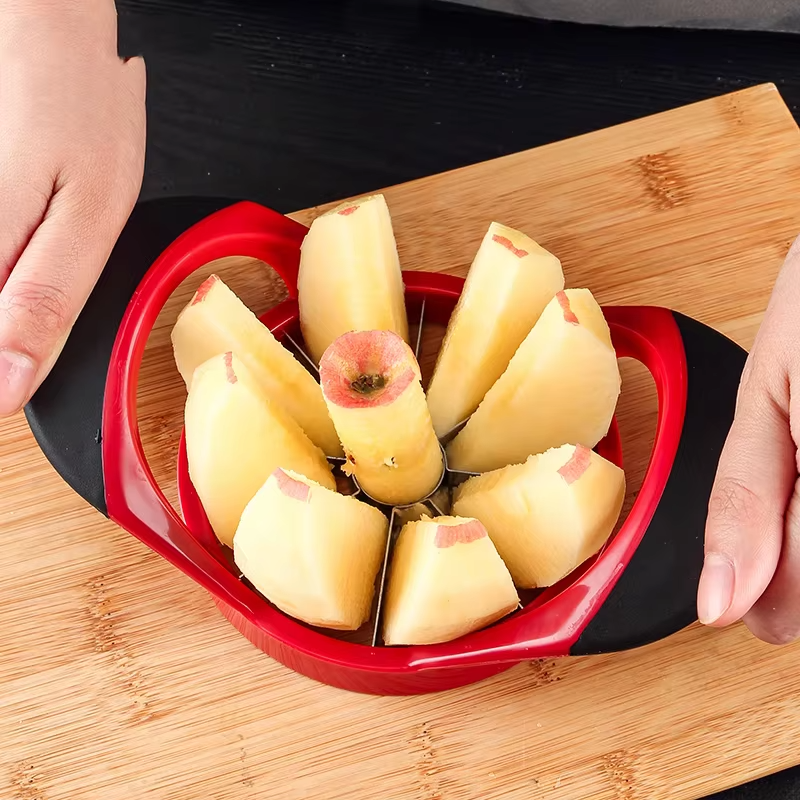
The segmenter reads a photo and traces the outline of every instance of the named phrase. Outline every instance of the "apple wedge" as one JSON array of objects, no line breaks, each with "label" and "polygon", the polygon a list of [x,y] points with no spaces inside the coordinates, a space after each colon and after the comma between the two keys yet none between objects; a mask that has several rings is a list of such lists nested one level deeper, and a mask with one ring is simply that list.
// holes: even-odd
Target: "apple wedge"
[{"label": "apple wedge", "polygon": [[519,601],[510,573],[497,552],[482,523],[474,519],[444,516],[406,523],[396,542],[389,575],[383,614],[383,639],[386,645],[433,644],[452,640],[493,623],[517,608]]},{"label": "apple wedge", "polygon": [[191,381],[185,409],[185,435],[189,475],[216,535],[223,544],[230,546],[244,508],[275,469],[279,467],[295,470],[331,489],[335,489],[335,481],[325,456],[281,406],[267,397],[258,382],[239,358],[229,352],[211,358],[197,368]]},{"label": "apple wedge", "polygon": [[620,373],[608,326],[601,309],[587,289],[569,289],[558,293],[550,302],[512,358],[506,370],[488,392],[465,426],[447,447],[448,465],[453,469],[472,472],[483,472],[522,462],[530,455],[569,443],[594,447],[608,432],[620,392]]},{"label": "apple wedge", "polygon": [[193,298],[180,314],[171,335],[176,365],[188,389],[196,368],[214,356],[231,351],[244,363],[270,399],[282,405],[313,442],[329,456],[342,456],[342,449],[316,379],[272,334],[229,287],[217,275],[211,275],[198,289]]},{"label": "apple wedge", "polygon": [[388,533],[388,520],[378,509],[354,498],[341,495],[291,470],[276,469],[246,507],[233,540],[234,560],[246,578],[272,603],[287,614],[312,625],[341,630],[357,630],[370,616],[376,577],[382,564]]},{"label": "apple wedge", "polygon": [[298,297],[301,327],[306,345],[315,362],[319,363],[324,352],[335,339],[350,331],[391,330],[408,342],[408,327],[401,270],[389,210],[383,195],[379,194],[342,204],[316,218],[312,223],[302,245],[298,281]]},{"label": "apple wedge", "polygon": [[354,475],[365,492],[378,502],[393,505],[410,504],[422,499],[435,489],[443,474],[443,458],[420,382],[420,371],[413,353],[401,337],[391,331],[378,330],[347,333],[337,339],[325,352],[319,366],[323,394],[346,455],[346,471]]},{"label": "apple wedge", "polygon": [[483,523],[518,588],[546,588],[556,583],[601,549],[613,531],[621,511],[625,495],[625,476],[623,470],[584,446],[565,445],[528,458],[525,463],[510,466],[469,479],[455,491],[453,514],[475,517]]},{"label": "apple wedge", "polygon": [[436,365],[427,390],[427,400],[437,435],[441,438],[474,412],[485,395],[505,370],[515,352],[538,319],[547,304],[565,285],[560,260],[520,231],[492,222],[476,254],[457,305],[449,321]]}]

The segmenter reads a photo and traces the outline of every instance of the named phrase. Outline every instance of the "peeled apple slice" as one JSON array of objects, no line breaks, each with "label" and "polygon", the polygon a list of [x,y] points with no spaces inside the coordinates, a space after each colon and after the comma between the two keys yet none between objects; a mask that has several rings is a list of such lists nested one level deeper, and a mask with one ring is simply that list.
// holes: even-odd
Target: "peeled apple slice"
[{"label": "peeled apple slice", "polygon": [[232,350],[247,367],[268,397],[283,406],[314,443],[330,456],[342,456],[342,449],[326,407],[317,381],[289,351],[280,344],[271,332],[218,276],[212,275],[201,285],[188,305],[183,309],[172,331],[172,341],[176,365],[188,388],[196,368],[212,357]]},{"label": "peeled apple slice", "polygon": [[443,470],[443,456],[433,427],[420,380],[420,370],[411,348],[395,333],[388,331],[350,332],[340,337],[326,350],[319,367],[323,394],[346,455],[346,471],[354,475],[365,492],[378,502],[395,505],[412,503],[427,496],[439,483]]},{"label": "peeled apple slice", "polygon": [[342,334],[352,331],[391,330],[408,342],[408,327],[401,270],[389,210],[383,195],[379,194],[343,204],[325,213],[313,221],[302,245],[298,281],[298,297],[301,327],[306,345],[313,359],[318,363],[327,347]]},{"label": "peeled apple slice", "polygon": [[197,369],[191,382],[185,409],[185,435],[189,475],[216,535],[222,543],[230,546],[244,508],[273,471],[279,467],[295,470],[331,489],[335,489],[335,479],[323,452],[317,448],[284,409],[265,395],[260,385],[238,357],[229,352],[211,358]]},{"label": "peeled apple slice", "polygon": [[519,601],[510,573],[498,554],[482,523],[474,519],[450,516],[445,516],[406,523],[396,543],[385,597],[383,639],[387,645],[431,644],[449,641],[489,625],[517,608]]},{"label": "peeled apple slice", "polygon": [[447,447],[448,465],[456,470],[483,472],[522,462],[530,455],[569,443],[594,447],[608,432],[620,392],[620,373],[608,326],[599,306],[588,289],[569,289],[560,292],[550,301],[538,321],[513,356],[506,370],[488,392],[465,426]]},{"label": "peeled apple slice", "polygon": [[538,319],[547,304],[565,285],[560,260],[521,232],[493,221],[485,236],[471,266],[459,301],[450,319],[434,372],[427,391],[427,399],[437,436],[442,437],[474,412],[487,392],[505,370],[515,352]]},{"label": "peeled apple slice", "polygon": [[601,549],[613,531],[621,511],[625,495],[625,478],[623,470],[584,446],[565,445],[528,459],[525,463],[510,466],[469,479],[456,490],[453,507],[453,514],[475,517],[483,523],[518,587],[523,588],[547,587],[556,583]]},{"label": "peeled apple slice", "polygon": [[291,470],[276,469],[245,508],[233,541],[234,560],[242,572],[263,595],[284,612],[311,625],[343,630],[357,630],[370,616],[376,577],[382,564],[388,533],[388,520],[378,509],[351,497],[338,494]]}]

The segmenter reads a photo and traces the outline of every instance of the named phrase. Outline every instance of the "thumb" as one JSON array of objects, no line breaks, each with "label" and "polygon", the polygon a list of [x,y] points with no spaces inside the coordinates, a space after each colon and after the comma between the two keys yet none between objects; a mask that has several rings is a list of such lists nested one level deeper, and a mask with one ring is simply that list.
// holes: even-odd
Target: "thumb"
[{"label": "thumb", "polygon": [[784,513],[793,490],[796,477],[795,452],[788,419],[788,397],[776,397],[753,367],[752,353],[742,381],[735,419],[721,456],[710,501],[706,531],[705,560],[698,591],[698,617],[702,623],[723,626],[741,619],[762,595],[774,575],[781,551],[784,528]]}]

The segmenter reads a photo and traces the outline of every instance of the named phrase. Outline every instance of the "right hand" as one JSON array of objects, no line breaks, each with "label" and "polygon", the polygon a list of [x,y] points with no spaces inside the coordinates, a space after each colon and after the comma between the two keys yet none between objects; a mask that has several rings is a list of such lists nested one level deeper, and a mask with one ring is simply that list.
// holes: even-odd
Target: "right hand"
[{"label": "right hand", "polygon": [[767,642],[778,644],[792,642],[800,636],[800,484],[798,480],[798,444],[800,440],[800,238],[789,254],[777,280],[742,376],[734,421],[722,454],[710,503],[706,533],[706,558],[698,594],[699,621],[722,627],[741,619],[756,636]]},{"label": "right hand", "polygon": [[136,201],[142,180],[145,139],[145,68],[141,58],[123,62],[117,55],[117,19],[113,0],[0,0],[0,417],[13,414],[27,402],[55,362],[82,307],[91,292]]}]

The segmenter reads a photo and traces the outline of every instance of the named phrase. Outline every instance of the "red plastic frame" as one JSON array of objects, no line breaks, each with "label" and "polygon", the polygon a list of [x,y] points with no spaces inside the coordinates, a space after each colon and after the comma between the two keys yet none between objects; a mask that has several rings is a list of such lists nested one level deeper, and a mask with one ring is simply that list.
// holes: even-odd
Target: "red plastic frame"
[{"label": "red plastic frame", "polygon": [[[147,338],[164,303],[182,281],[201,266],[221,257],[239,255],[260,259],[273,267],[286,283],[291,296],[296,296],[299,248],[307,229],[302,225],[261,206],[247,202],[231,206],[204,219],[174,241],[151,267],[134,295],[124,317],[112,352],[103,413],[103,458],[108,516],[209,591],[225,616],[258,647],[296,671],[323,682],[346,689],[379,694],[408,694],[446,689],[483,679],[525,659],[565,655],[604,601],[637,548],[656,509],[670,473],[682,431],[687,391],[687,367],[682,338],[670,311],[652,307],[604,307],[618,355],[641,360],[653,375],[660,401],[654,449],[642,488],[621,529],[594,563],[508,619],[492,627],[446,644],[400,648],[374,648],[334,639],[286,617],[235,577],[223,559],[187,527],[160,491],[144,456],[136,412],[136,394],[140,364]],[[410,299],[424,293],[432,307],[451,308],[463,285],[462,279],[442,274],[403,273]],[[278,333],[296,320],[297,304],[290,300],[268,313],[267,322]],[[182,504],[192,505],[182,481]]]}]

